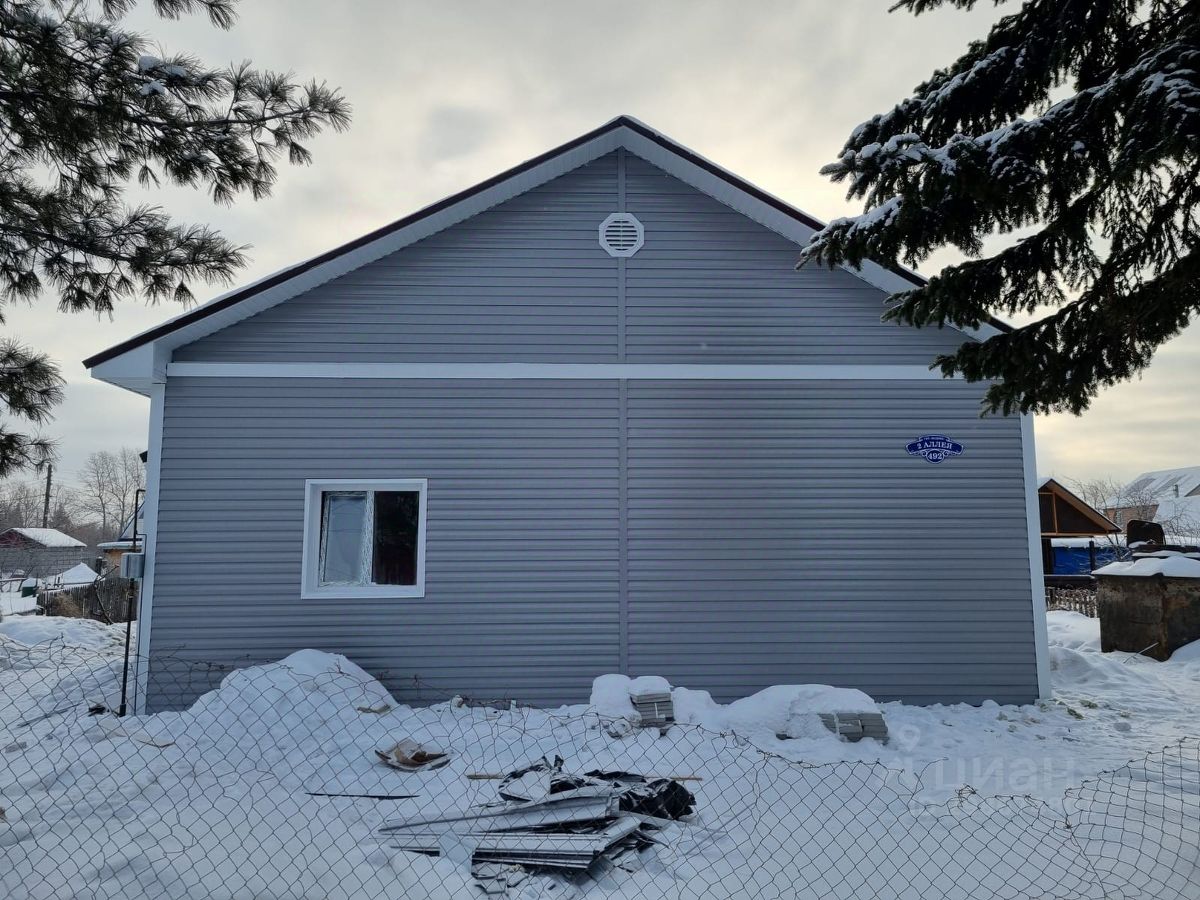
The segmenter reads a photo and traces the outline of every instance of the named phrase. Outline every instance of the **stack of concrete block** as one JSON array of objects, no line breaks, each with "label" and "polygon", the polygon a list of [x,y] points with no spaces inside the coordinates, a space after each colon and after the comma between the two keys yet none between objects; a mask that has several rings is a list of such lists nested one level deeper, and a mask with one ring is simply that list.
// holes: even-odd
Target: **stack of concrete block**
[{"label": "stack of concrete block", "polygon": [[646,692],[631,694],[631,701],[639,717],[639,724],[643,727],[651,728],[656,727],[663,731],[675,722],[672,698],[670,691],[646,691]]}]

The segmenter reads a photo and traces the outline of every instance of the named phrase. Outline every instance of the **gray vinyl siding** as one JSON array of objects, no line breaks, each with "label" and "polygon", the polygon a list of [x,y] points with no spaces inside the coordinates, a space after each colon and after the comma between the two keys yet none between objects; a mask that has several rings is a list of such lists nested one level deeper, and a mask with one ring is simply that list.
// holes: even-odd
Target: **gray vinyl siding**
[{"label": "gray vinyl siding", "polygon": [[[457,692],[476,697],[507,696],[541,704],[566,696],[586,699],[593,674],[618,668],[617,574],[617,385],[608,383],[171,379],[166,392],[153,611],[151,703],[160,706],[187,701],[195,691],[194,660],[238,665],[273,660],[305,646],[344,653],[409,699],[438,700]],[[428,478],[426,597],[414,600],[299,600],[305,478]]]},{"label": "gray vinyl siding", "polygon": [[[627,405],[629,670],[665,675],[673,683],[707,688],[720,698],[738,697],[775,683],[827,683],[863,689],[877,698],[923,703],[951,700],[1025,702],[1037,693],[1019,420],[977,416],[978,387],[958,382],[807,382],[629,382]],[[903,446],[918,433],[948,432],[967,447],[963,456],[936,466],[906,455]]]},{"label": "gray vinyl siding", "polygon": [[626,262],[625,338],[626,358],[634,363],[893,364],[928,364],[936,354],[951,351],[965,340],[961,333],[949,330],[903,328],[880,322],[886,295],[845,270],[812,266],[796,271],[797,245],[631,154],[626,157],[626,203],[646,229],[645,247]]},{"label": "gray vinyl siding", "polygon": [[456,361],[611,362],[617,359],[616,261],[598,247],[598,225],[613,209],[616,179],[616,154],[604,157],[462,223],[174,352],[174,360],[237,362],[452,362]]},{"label": "gray vinyl siding", "polygon": [[[1038,692],[1020,425],[1013,418],[979,418],[981,387],[946,381],[662,381],[169,378],[166,388],[151,641],[151,707],[183,704],[217,681],[224,667],[271,661],[306,646],[342,653],[378,676],[402,699],[421,703],[457,694],[538,704],[586,702],[592,677],[611,671],[662,675],[726,701],[775,683],[826,682],[912,702],[1029,702]],[[412,362],[926,364],[965,339],[958,332],[901,328],[880,323],[884,294],[843,270],[795,269],[796,245],[625,151],[618,151],[424,240],[174,352],[173,361],[264,363]],[[420,599],[300,599],[304,480],[427,478],[426,596]],[[632,211],[646,226],[645,246],[630,260],[610,258],[597,244],[598,223],[618,208]],[[903,444],[926,432],[945,432],[966,445],[965,455],[936,466],[906,455]]]},{"label": "gray vinyl siding", "polygon": [[[1037,695],[1019,421],[977,417],[978,387],[955,382],[683,382],[170,378],[166,390],[151,648],[151,706],[185,703],[220,677],[195,668],[196,661],[235,665],[272,660],[305,646],[340,652],[380,677],[405,701],[432,701],[456,693],[534,703],[586,702],[592,677],[605,672],[658,673],[726,701],[774,683],[822,682],[862,688],[880,699],[1025,702]],[[299,595],[305,478],[428,478],[426,597],[418,600],[301,600]],[[905,454],[903,444],[922,431],[946,431],[966,445],[965,455],[935,467]]]},{"label": "gray vinyl siding", "polygon": [[[190,362],[539,362],[928,364],[936,354],[954,349],[965,339],[958,331],[904,328],[880,322],[885,294],[850,273],[813,266],[797,271],[798,246],[630,153],[613,153],[428,238],[174,352],[174,360]],[[598,226],[609,213],[624,207],[645,225],[645,245],[633,258],[617,261],[598,245]]]}]

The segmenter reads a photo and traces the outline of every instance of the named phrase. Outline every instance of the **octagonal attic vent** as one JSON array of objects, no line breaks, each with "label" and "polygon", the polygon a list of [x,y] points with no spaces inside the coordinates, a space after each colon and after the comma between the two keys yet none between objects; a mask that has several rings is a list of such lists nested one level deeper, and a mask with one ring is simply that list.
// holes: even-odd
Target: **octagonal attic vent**
[{"label": "octagonal attic vent", "polygon": [[637,218],[627,213],[612,213],[599,226],[599,241],[602,248],[610,255],[616,257],[632,257],[644,244],[644,228]]}]

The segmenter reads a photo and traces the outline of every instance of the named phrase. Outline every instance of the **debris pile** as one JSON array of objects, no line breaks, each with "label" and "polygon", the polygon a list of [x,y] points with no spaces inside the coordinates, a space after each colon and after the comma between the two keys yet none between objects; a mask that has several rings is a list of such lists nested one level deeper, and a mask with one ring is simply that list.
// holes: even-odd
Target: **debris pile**
[{"label": "debris pile", "polygon": [[449,816],[386,821],[380,831],[393,849],[469,860],[475,877],[487,894],[502,894],[533,877],[543,877],[559,887],[566,887],[582,876],[610,866],[630,870],[638,864],[638,852],[658,842],[654,834],[666,825],[690,815],[695,809],[695,796],[673,778],[651,778],[633,773],[593,771],[580,775],[562,773],[562,758],[544,760],[503,777],[498,788],[499,802],[477,806]]}]

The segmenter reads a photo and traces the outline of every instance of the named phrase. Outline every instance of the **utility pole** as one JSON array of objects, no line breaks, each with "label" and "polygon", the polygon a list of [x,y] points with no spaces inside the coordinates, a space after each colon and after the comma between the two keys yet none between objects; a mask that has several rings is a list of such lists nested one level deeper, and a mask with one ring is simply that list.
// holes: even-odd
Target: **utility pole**
[{"label": "utility pole", "polygon": [[51,488],[53,465],[48,462],[47,467],[46,484],[44,498],[42,521],[42,528],[48,528],[50,505]]}]

